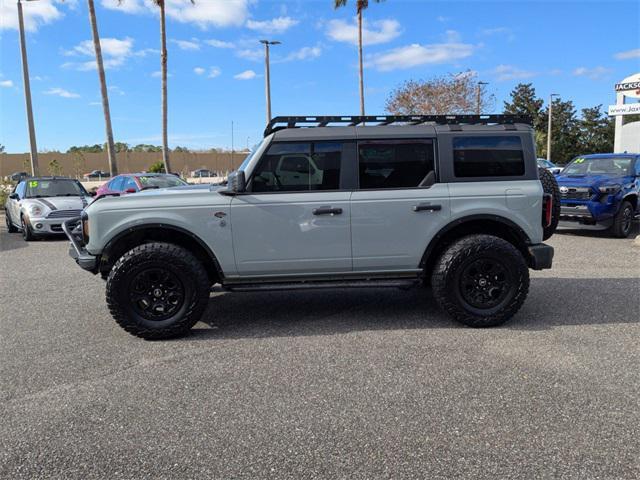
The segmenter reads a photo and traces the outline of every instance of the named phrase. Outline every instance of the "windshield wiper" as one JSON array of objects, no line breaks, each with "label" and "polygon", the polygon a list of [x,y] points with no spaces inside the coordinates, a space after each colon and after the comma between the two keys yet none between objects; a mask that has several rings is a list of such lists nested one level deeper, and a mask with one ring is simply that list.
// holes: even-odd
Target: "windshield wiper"
[{"label": "windshield wiper", "polygon": [[158,189],[161,187],[152,185],[150,186],[145,186],[141,188],[141,191],[149,189]]},{"label": "windshield wiper", "polygon": [[65,194],[60,194],[54,195],[57,197],[75,196],[80,196],[80,194],[74,193],[69,193]]}]

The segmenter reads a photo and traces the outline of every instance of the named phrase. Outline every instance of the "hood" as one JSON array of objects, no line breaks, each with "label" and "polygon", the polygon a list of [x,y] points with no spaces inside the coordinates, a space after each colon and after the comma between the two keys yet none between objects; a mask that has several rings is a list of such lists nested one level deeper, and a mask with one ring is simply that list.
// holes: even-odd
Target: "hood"
[{"label": "hood", "polygon": [[47,210],[53,211],[54,210],[81,210],[89,204],[91,200],[91,198],[76,196],[69,196],[67,197],[55,197],[33,198],[27,198],[22,201],[23,205],[37,204]]},{"label": "hood", "polygon": [[221,189],[220,185],[190,185],[159,189],[148,189],[137,193],[120,196],[105,196],[97,198],[87,209],[89,213],[98,211],[161,208],[171,209],[177,206],[183,207],[190,206],[195,207],[203,205],[209,206],[220,205],[229,205],[231,197],[222,195],[217,191]]},{"label": "hood", "polygon": [[615,184],[623,185],[629,182],[628,177],[624,177],[607,175],[566,175],[562,174],[555,177],[559,186],[576,187],[592,187],[596,189],[601,186]]}]

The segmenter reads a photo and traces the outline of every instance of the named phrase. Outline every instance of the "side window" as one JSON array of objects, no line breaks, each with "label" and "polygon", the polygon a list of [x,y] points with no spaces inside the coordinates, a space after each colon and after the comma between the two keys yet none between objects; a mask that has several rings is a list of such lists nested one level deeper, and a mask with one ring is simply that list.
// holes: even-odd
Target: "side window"
[{"label": "side window", "polygon": [[123,191],[124,177],[120,176],[118,176],[109,183],[109,190],[116,191]]},{"label": "side window", "polygon": [[135,181],[132,177],[123,177],[125,178],[124,183],[121,190],[125,191],[131,189],[135,190],[137,193],[138,189],[137,185]]},{"label": "side window", "polygon": [[272,145],[262,158],[251,181],[251,192],[283,192],[333,190],[339,189],[340,167],[342,152],[342,143],[316,142],[314,143],[276,143]]},{"label": "side window", "polygon": [[430,185],[435,182],[434,161],[434,146],[432,140],[422,141],[380,142],[360,144],[358,149],[359,163],[359,185],[361,189],[407,188]]},{"label": "side window", "polygon": [[520,136],[469,136],[453,138],[453,150],[454,172],[456,177],[488,177],[519,176],[524,175],[525,171],[524,155]]},{"label": "side window", "polygon": [[20,199],[23,199],[25,196],[26,184],[27,183],[23,181],[19,183],[16,188],[15,191],[18,195]]},{"label": "side window", "polygon": [[640,157],[637,157],[636,159],[635,170],[636,170],[635,174],[638,176],[640,176]]}]

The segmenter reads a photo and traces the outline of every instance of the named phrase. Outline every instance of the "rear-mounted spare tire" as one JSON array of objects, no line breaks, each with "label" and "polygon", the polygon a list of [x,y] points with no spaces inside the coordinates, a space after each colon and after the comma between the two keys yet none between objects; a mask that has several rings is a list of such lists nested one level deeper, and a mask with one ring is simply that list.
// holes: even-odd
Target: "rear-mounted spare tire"
[{"label": "rear-mounted spare tire", "polygon": [[544,211],[542,212],[543,232],[543,240],[547,240],[553,235],[557,228],[560,216],[560,191],[556,180],[553,174],[549,171],[543,168],[539,168],[539,178],[545,194],[551,195],[551,218],[549,223],[547,224]]}]

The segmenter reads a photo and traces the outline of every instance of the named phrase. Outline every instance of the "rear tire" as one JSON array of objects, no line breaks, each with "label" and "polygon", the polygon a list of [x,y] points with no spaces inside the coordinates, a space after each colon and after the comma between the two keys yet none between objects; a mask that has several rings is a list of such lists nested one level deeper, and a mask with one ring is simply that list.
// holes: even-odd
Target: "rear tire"
[{"label": "rear tire", "polygon": [[554,175],[549,171],[543,168],[539,168],[539,178],[543,187],[544,193],[552,195],[552,213],[551,224],[547,227],[543,227],[543,240],[549,239],[555,232],[557,228],[560,216],[561,203],[560,202],[560,193],[558,185]]},{"label": "rear tire", "polygon": [[200,319],[208,304],[210,284],[206,271],[200,261],[189,251],[176,245],[167,243],[148,243],[136,247],[124,254],[111,269],[106,286],[106,298],[108,307],[113,317],[122,328],[133,335],[149,340],[170,338],[184,334]]},{"label": "rear tire", "polygon": [[528,293],[529,283],[529,271],[522,254],[510,243],[500,238],[482,234],[465,236],[452,244],[441,254],[434,267],[431,276],[431,283],[435,299],[441,308],[459,322],[472,327],[490,327],[500,325],[510,319],[521,307]]},{"label": "rear tire", "polygon": [[617,238],[627,238],[631,232],[634,213],[632,204],[627,201],[623,201],[618,212],[617,213],[614,218],[614,222],[610,230],[612,235]]},{"label": "rear tire", "polygon": [[8,210],[5,210],[5,218],[7,229],[9,233],[16,233],[19,229],[13,224]]}]

